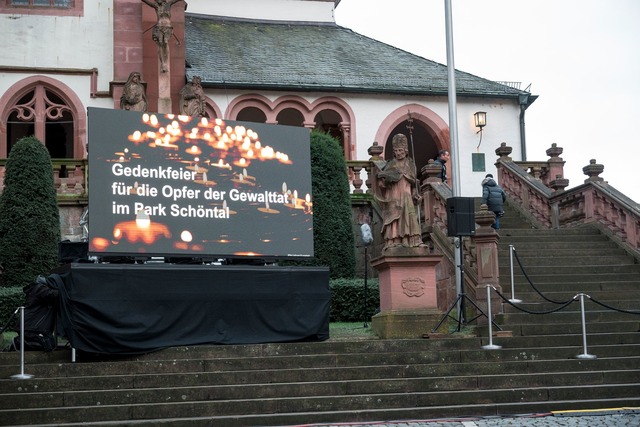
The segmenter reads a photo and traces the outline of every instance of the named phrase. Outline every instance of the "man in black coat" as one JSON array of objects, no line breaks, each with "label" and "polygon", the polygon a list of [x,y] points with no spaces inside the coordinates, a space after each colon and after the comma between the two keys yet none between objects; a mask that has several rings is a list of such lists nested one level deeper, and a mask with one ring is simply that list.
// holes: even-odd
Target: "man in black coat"
[{"label": "man in black coat", "polygon": [[[24,309],[24,325],[25,331],[24,336],[25,350],[39,350],[50,351],[56,348],[57,343],[54,332],[58,306],[59,289],[55,280],[42,276],[38,276],[35,281],[24,287],[26,298]],[[13,339],[16,350],[20,348],[20,338],[19,336]]]},{"label": "man in black coat", "polygon": [[500,228],[499,218],[504,214],[503,205],[506,199],[506,195],[503,189],[495,181],[492,174],[487,174],[485,178],[482,182],[483,191],[482,198],[482,203],[487,205],[489,211],[493,212],[496,216],[495,223],[491,226],[497,230]]}]

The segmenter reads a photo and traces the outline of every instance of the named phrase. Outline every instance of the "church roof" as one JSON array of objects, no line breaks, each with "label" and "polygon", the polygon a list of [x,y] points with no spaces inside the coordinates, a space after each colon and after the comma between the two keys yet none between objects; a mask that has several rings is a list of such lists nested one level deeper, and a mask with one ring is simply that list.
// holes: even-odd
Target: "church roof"
[{"label": "church roof", "polygon": [[[201,76],[203,87],[272,90],[325,91],[425,95],[448,95],[448,74],[446,65],[429,60],[354,32],[332,23],[269,22],[200,15],[187,15],[185,29],[187,77]],[[456,70],[457,96],[471,96],[518,98],[525,91]],[[533,102],[535,96],[529,96],[529,103]]]}]

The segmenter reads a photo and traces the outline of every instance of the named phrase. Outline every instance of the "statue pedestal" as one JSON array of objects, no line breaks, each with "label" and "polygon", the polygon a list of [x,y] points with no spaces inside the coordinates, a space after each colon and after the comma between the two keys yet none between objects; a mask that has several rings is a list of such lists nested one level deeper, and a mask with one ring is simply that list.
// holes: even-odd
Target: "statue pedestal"
[{"label": "statue pedestal", "polygon": [[381,312],[373,317],[371,323],[372,329],[380,338],[421,338],[435,326],[442,316],[437,307],[437,296],[435,266],[441,261],[442,256],[429,254],[428,248],[419,248],[399,247],[385,250],[382,256],[373,260],[371,265],[378,271],[379,277],[380,299]]}]

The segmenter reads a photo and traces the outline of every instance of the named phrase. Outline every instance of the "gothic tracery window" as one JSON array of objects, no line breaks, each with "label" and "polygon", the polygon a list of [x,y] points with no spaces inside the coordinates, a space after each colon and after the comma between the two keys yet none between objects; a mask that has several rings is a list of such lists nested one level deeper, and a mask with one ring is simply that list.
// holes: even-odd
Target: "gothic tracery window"
[{"label": "gothic tracery window", "polygon": [[52,158],[74,158],[74,121],[72,111],[57,94],[41,85],[37,86],[22,96],[10,109],[7,124],[7,155],[18,140],[23,137],[33,135],[45,144]]}]

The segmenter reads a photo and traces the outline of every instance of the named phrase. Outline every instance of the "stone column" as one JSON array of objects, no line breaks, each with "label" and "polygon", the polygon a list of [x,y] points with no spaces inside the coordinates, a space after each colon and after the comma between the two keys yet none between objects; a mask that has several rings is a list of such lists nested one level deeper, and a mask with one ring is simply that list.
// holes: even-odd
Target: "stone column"
[{"label": "stone column", "polygon": [[[495,229],[490,226],[495,223],[495,213],[488,211],[487,205],[482,204],[479,211],[475,212],[475,220],[478,225],[475,234],[472,238],[475,243],[476,248],[477,268],[477,285],[475,291],[475,300],[479,307],[487,314],[487,300],[486,285],[492,285],[502,294],[502,289],[499,283],[499,274],[498,251],[497,246],[499,235]],[[492,314],[497,314],[502,312],[502,307],[501,300],[492,292],[491,302],[492,304]],[[478,320],[478,324],[485,324],[487,319],[481,316]]]}]

